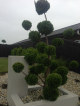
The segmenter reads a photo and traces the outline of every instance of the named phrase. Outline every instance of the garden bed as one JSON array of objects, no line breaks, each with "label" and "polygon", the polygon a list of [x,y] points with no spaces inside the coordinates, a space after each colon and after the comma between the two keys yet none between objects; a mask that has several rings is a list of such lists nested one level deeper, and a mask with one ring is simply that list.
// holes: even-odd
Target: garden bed
[{"label": "garden bed", "polygon": [[[38,88],[40,89],[29,89],[28,91],[28,95],[24,97],[21,97],[21,99],[24,104],[27,103],[33,102],[36,101],[44,100],[44,98],[42,93],[42,91],[43,93],[42,88]],[[65,94],[59,90],[59,96],[60,96],[67,95]]]},{"label": "garden bed", "polygon": [[[59,88],[60,91],[63,92],[64,95],[59,97],[56,101],[51,101],[41,100],[33,102],[27,103],[24,104],[21,99],[18,95],[19,94],[15,94],[11,95],[11,96],[14,106],[35,106],[33,105],[38,106],[60,106],[58,105],[65,106],[78,106],[78,96],[62,88]],[[34,89],[34,87],[30,87],[32,88],[27,88],[30,89]],[[35,88],[36,90],[36,85]],[[38,89],[38,86],[37,87]]]}]

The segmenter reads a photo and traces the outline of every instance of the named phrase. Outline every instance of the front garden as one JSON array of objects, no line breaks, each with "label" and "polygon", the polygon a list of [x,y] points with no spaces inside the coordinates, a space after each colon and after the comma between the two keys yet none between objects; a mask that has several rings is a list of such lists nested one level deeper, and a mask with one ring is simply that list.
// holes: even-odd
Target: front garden
[{"label": "front garden", "polygon": [[[32,24],[29,20],[25,20],[22,22],[22,26],[25,30],[29,31],[29,39],[33,42],[34,46],[26,49],[20,47],[18,48],[14,48],[11,52],[11,56],[8,57],[8,83],[7,96],[7,100],[10,106],[34,106],[32,105],[39,106],[49,106],[47,105],[54,106],[58,106],[60,105],[65,106],[69,105],[70,106],[78,106],[79,100],[78,102],[78,94],[80,97],[80,93],[79,91],[80,83],[80,74],[75,73],[80,67],[80,63],[74,59],[71,60],[65,59],[57,55],[56,50],[64,45],[64,40],[60,38],[54,38],[52,41],[51,45],[49,45],[48,37],[47,35],[54,31],[54,29],[53,25],[47,18],[46,13],[50,7],[50,5],[48,1],[46,0],[37,0],[39,1],[35,2],[35,6],[36,12],[40,15],[44,14],[45,18],[45,20],[41,22],[39,22],[37,26],[37,30],[33,31],[31,30]],[[64,34],[65,38],[72,38],[74,34],[74,31],[70,30],[68,30],[69,32],[68,34],[65,30]],[[45,42],[42,42],[41,40],[41,36],[44,35],[45,37]],[[64,88],[68,89],[69,91],[63,89]],[[72,93],[68,92],[70,91],[74,92]],[[77,95],[74,94],[75,92]]]}]

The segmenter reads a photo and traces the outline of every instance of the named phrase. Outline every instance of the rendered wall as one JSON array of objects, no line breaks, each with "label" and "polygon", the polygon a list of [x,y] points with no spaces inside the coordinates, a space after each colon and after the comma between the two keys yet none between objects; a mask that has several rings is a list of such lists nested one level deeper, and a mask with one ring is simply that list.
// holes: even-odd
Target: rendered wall
[{"label": "rendered wall", "polygon": [[24,56],[9,56],[8,59],[8,84],[7,97],[8,102],[11,103],[11,95],[14,94],[18,94],[20,96],[25,96],[27,94],[28,86],[24,78],[25,77],[22,73],[18,73],[14,72],[12,67],[15,62],[22,62],[20,63],[24,64],[24,70],[22,70],[26,73],[28,73],[28,65],[24,59]]}]

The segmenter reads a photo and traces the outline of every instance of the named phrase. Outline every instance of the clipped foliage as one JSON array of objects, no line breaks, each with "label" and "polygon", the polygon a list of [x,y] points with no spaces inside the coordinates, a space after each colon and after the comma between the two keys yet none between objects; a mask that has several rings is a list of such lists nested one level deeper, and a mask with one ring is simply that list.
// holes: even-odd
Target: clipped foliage
[{"label": "clipped foliage", "polygon": [[17,52],[16,50],[17,55],[21,56],[22,55],[22,51],[23,51],[22,47],[17,48]]},{"label": "clipped foliage", "polygon": [[38,75],[39,74],[43,72],[44,72],[45,68],[44,65],[40,64],[35,64],[37,65],[33,65],[29,67],[30,71],[30,73]]},{"label": "clipped foliage", "polygon": [[73,38],[75,33],[73,29],[69,28],[71,29],[68,29],[63,32],[64,38],[68,39]]},{"label": "clipped foliage", "polygon": [[67,80],[67,76],[65,75],[63,76],[62,77],[62,84],[60,85],[62,85],[66,84]]},{"label": "clipped foliage", "polygon": [[31,26],[32,28],[32,23],[30,21],[26,20],[25,19],[22,23],[22,27],[26,30],[30,30]]},{"label": "clipped foliage", "polygon": [[55,55],[56,53],[56,47],[51,45],[47,45],[45,49],[45,53],[48,55]]},{"label": "clipped foliage", "polygon": [[11,55],[17,55],[17,48],[15,48],[11,50]]},{"label": "clipped foliage", "polygon": [[47,12],[50,7],[50,5],[48,1],[46,0],[37,0],[39,1],[35,2],[35,7],[38,14],[38,15],[42,15],[42,14]]},{"label": "clipped foliage", "polygon": [[69,64],[69,69],[73,70],[77,70],[79,68],[79,64],[76,60],[72,60]]},{"label": "clipped foliage", "polygon": [[60,66],[54,71],[56,72],[62,76],[69,74],[68,73],[68,68],[64,66]]},{"label": "clipped foliage", "polygon": [[13,67],[12,65],[14,71],[17,73],[19,73],[23,71],[24,67],[24,65],[22,63],[18,62],[14,64],[13,63]]},{"label": "clipped foliage", "polygon": [[11,51],[11,55],[13,55],[20,56],[25,55],[26,51],[26,49],[24,49],[21,47],[17,48],[13,48]]},{"label": "clipped foliage", "polygon": [[5,43],[6,43],[6,40],[4,39],[0,42]]},{"label": "clipped foliage", "polygon": [[51,33],[52,31],[53,33],[53,28],[54,30],[53,26],[50,21],[44,21],[40,22],[37,26],[38,30],[41,34],[46,36],[47,35]]},{"label": "clipped foliage", "polygon": [[34,42],[38,42],[40,39],[40,33],[37,31],[31,31],[29,34],[29,39],[30,39]]},{"label": "clipped foliage", "polygon": [[37,75],[33,74],[29,74],[29,75],[25,77],[26,82],[30,85],[34,85],[37,84],[38,80],[38,79]]},{"label": "clipped foliage", "polygon": [[57,47],[64,45],[64,40],[63,40],[60,38],[54,38],[52,42],[53,45]]},{"label": "clipped foliage", "polygon": [[47,55],[45,54],[38,54],[36,59],[37,63],[42,64],[46,66],[47,66],[51,63],[50,62]]},{"label": "clipped foliage", "polygon": [[58,98],[59,94],[59,93],[58,89],[52,89],[47,86],[43,89],[43,92],[44,98],[50,101],[54,101]]},{"label": "clipped foliage", "polygon": [[52,60],[50,66],[50,67],[52,73],[59,65],[57,61],[56,60]]},{"label": "clipped foliage", "polygon": [[39,74],[44,72],[45,68],[43,64],[37,64],[36,67],[36,73],[38,73]]},{"label": "clipped foliage", "polygon": [[29,63],[27,64],[32,65],[34,62],[35,64],[37,54],[37,50],[33,48],[28,48],[26,51],[26,53],[24,59]]},{"label": "clipped foliage", "polygon": [[54,89],[58,87],[62,84],[62,79],[61,75],[56,73],[51,73],[53,74],[49,74],[46,80],[47,83],[50,88],[54,88]]},{"label": "clipped foliage", "polygon": [[67,80],[68,68],[63,66],[59,66],[54,72],[60,74],[62,77],[62,85],[66,83]]},{"label": "clipped foliage", "polygon": [[47,45],[43,42],[39,42],[36,46],[37,50],[41,53],[44,53],[45,52],[45,48]]}]

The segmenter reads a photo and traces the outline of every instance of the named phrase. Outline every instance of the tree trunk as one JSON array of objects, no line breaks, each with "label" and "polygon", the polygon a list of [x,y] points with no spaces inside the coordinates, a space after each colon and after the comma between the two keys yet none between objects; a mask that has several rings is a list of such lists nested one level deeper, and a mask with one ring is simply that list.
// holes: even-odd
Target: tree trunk
[{"label": "tree trunk", "polygon": [[45,36],[46,40],[46,44],[48,45],[48,38],[49,37]]},{"label": "tree trunk", "polygon": [[47,21],[47,17],[45,13],[44,14],[46,22]]}]

